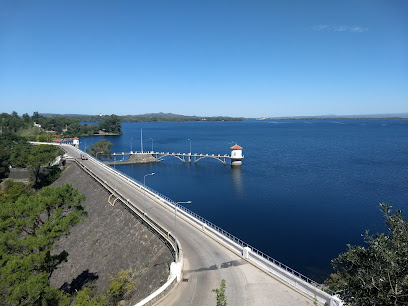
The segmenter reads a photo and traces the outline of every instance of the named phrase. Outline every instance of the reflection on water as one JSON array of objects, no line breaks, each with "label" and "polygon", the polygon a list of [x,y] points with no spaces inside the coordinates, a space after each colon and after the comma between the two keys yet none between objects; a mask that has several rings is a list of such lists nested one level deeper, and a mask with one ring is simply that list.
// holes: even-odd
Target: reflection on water
[{"label": "reflection on water", "polygon": [[231,177],[233,185],[235,190],[239,195],[243,195],[244,190],[242,172],[242,167],[240,166],[232,166],[231,169]]},{"label": "reflection on water", "polygon": [[[385,201],[406,214],[408,193],[408,154],[408,122],[404,120],[385,121],[381,120],[348,120],[332,122],[324,120],[297,121],[277,121],[273,124],[263,121],[220,122],[150,123],[123,123],[124,134],[119,136],[81,137],[80,149],[104,138],[113,143],[112,152],[120,153],[140,149],[140,129],[143,128],[145,139],[144,148],[151,148],[150,138],[154,139],[154,150],[161,152],[190,152],[190,138],[193,152],[216,154],[230,154],[228,140],[233,139],[243,146],[245,157],[242,167],[230,167],[212,159],[206,159],[190,164],[169,156],[159,163],[133,165],[129,164],[116,165],[117,169],[143,183],[144,175],[155,172],[154,176],[146,177],[146,185],[176,201],[192,201],[188,208],[267,254],[317,281],[323,281],[332,271],[330,260],[346,250],[346,244],[363,244],[361,233],[368,229],[373,232],[384,231],[383,219],[378,210],[378,203]],[[120,161],[122,156],[117,155],[115,160]]]}]

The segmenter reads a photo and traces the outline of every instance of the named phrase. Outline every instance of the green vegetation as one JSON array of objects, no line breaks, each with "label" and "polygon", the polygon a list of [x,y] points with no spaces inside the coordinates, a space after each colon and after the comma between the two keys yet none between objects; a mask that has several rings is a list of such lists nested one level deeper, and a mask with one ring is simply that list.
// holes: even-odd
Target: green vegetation
[{"label": "green vegetation", "polygon": [[[72,227],[79,223],[84,221],[87,215],[81,204],[86,198],[68,184],[53,188],[48,186],[52,182],[58,177],[61,171],[60,166],[49,166],[62,152],[58,146],[50,145],[31,145],[28,140],[41,140],[32,136],[36,133],[50,137],[47,133],[42,134],[38,127],[31,127],[31,121],[35,118],[39,123],[42,117],[35,112],[32,118],[26,114],[20,118],[15,112],[12,115],[4,114],[0,115],[1,130],[0,137],[0,179],[3,179],[0,190],[0,305],[117,305],[134,286],[131,270],[121,271],[116,277],[111,279],[110,287],[105,294],[97,296],[90,285],[71,295],[50,286],[50,279],[53,273],[61,263],[67,260],[68,254],[65,250],[56,254],[53,244],[63,236],[68,235]],[[32,183],[14,181],[7,178],[11,167],[30,168],[34,173]],[[120,132],[120,123],[114,115],[109,117],[103,124],[106,133],[115,133]],[[110,149],[111,143],[103,140],[91,146],[97,152],[103,151],[102,157],[110,157]],[[75,124],[70,127],[75,130]],[[58,129],[56,123],[53,128]]]},{"label": "green vegetation", "polygon": [[227,299],[225,293],[226,286],[224,278],[222,281],[221,279],[220,287],[216,289],[214,289],[211,291],[216,293],[216,296],[217,306],[226,306],[227,304]]},{"label": "green vegetation", "polygon": [[104,306],[108,305],[108,300],[107,300],[105,295],[100,295],[100,296],[95,294],[93,288],[92,288],[88,286],[78,292],[74,298],[74,300],[72,304],[76,306]]},{"label": "green vegetation", "polygon": [[325,283],[334,291],[338,291],[341,299],[350,305],[408,305],[408,222],[405,221],[401,211],[392,212],[389,205],[382,203],[380,206],[388,229],[386,233],[372,234],[366,231],[364,240],[367,246],[352,246],[348,245],[348,251],[339,255],[336,259],[332,260],[332,264],[334,268],[335,272]]},{"label": "green vegetation", "polygon": [[56,188],[46,187],[36,194],[29,193],[22,184],[9,183],[8,188],[2,191],[0,202],[0,297],[10,305],[24,305],[57,304],[61,295],[58,290],[50,286],[49,280],[53,272],[61,262],[66,261],[68,253],[64,251],[58,254],[52,254],[53,245],[60,237],[69,233],[71,227],[85,219],[86,213],[80,203],[86,199],[69,185],[65,185]]},{"label": "green vegetation", "polygon": [[[211,117],[191,116],[182,115],[169,113],[152,113],[148,114],[136,115],[131,115],[117,116],[121,122],[174,122],[197,121],[241,121],[245,119],[240,117],[215,116]],[[102,115],[88,115],[70,114],[62,115],[48,114],[44,114],[45,117],[62,117],[74,119],[84,122],[100,122],[104,120],[108,116]]]},{"label": "green vegetation", "polygon": [[110,305],[114,306],[118,305],[120,301],[125,299],[127,294],[134,288],[135,284],[132,278],[133,271],[130,269],[128,270],[123,270],[118,273],[116,277],[111,277],[110,284],[108,290],[104,294],[100,295],[96,295],[92,284],[88,286],[77,292],[75,296],[72,297],[73,301],[72,305],[79,306],[106,306]]},{"label": "green vegetation", "polygon": [[40,115],[38,112],[34,112],[33,116],[29,116],[28,114],[24,114],[20,117],[15,111],[11,114],[4,113],[0,114],[0,125],[2,133],[10,134],[16,134],[25,138],[31,141],[50,142],[58,135],[62,137],[89,136],[101,134],[107,134],[116,135],[121,133],[121,124],[119,116],[114,115],[99,117],[98,116],[100,123],[91,125],[85,124],[81,124],[79,119],[57,116],[48,117]]},{"label": "green vegetation", "polygon": [[112,304],[117,306],[118,302],[124,299],[126,294],[127,293],[133,289],[135,285],[135,283],[132,279],[132,272],[134,272],[130,269],[128,270],[120,271],[117,276],[118,277],[113,277],[111,278],[111,282],[108,290],[106,294],[108,300]]},{"label": "green vegetation", "polygon": [[105,139],[102,139],[102,140],[91,145],[91,149],[88,148],[87,151],[88,153],[97,158],[105,158],[110,159],[111,157],[111,152],[110,148],[113,144]]},{"label": "green vegetation", "polygon": [[110,115],[112,116],[105,116],[104,120],[99,124],[99,129],[107,133],[120,134],[121,132],[121,122],[119,117],[115,115]]},{"label": "green vegetation", "polygon": [[8,177],[10,167],[21,168],[28,168],[33,171],[34,177],[33,187],[37,189],[50,183],[57,178],[60,172],[59,167],[49,166],[57,157],[63,154],[63,153],[59,147],[51,145],[42,145],[34,146],[28,143],[25,138],[17,136],[16,134],[5,133],[0,135],[0,179]]},{"label": "green vegetation", "polygon": [[4,147],[0,146],[0,179],[7,177],[8,173],[9,175],[10,158],[10,154]]},{"label": "green vegetation", "polygon": [[49,280],[59,264],[67,260],[68,254],[65,250],[57,254],[53,253],[53,244],[63,236],[68,234],[73,226],[85,220],[87,215],[81,203],[85,200],[84,196],[67,184],[56,188],[44,187],[37,193],[25,185],[11,180],[6,180],[4,189],[0,190],[0,300],[7,305],[97,305],[117,305],[119,301],[125,299],[128,293],[134,288],[135,284],[132,278],[132,270],[120,271],[116,277],[112,277],[108,290],[103,295],[96,295],[92,283],[74,294],[70,295],[50,286]]}]

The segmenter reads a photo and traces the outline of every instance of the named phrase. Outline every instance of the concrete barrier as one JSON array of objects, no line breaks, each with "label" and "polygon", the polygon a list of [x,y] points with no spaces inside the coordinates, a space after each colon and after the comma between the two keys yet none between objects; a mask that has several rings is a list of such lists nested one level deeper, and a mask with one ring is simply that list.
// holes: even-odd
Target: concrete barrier
[{"label": "concrete barrier", "polygon": [[[126,206],[136,214],[158,234],[164,238],[172,247],[178,261],[171,264],[168,281],[158,289],[141,301],[136,304],[138,306],[150,304],[158,300],[162,297],[181,280],[183,263],[183,255],[181,246],[177,239],[167,230],[138,209],[129,199],[126,199],[115,190],[110,187],[105,181],[102,181],[91,169],[78,162],[76,163],[82,168],[112,194],[114,193],[118,197],[115,201],[119,199]],[[91,157],[93,161],[98,163],[117,176],[129,183],[131,182],[127,177],[102,163],[96,160]],[[81,153],[80,149],[74,148]],[[141,187],[139,184],[137,187]]]},{"label": "concrete barrier", "polygon": [[[189,210],[157,192],[149,188],[145,187],[141,183],[106,165],[92,158],[93,161],[98,163],[120,179],[133,186],[145,191],[147,196],[161,205],[174,212],[176,206],[178,215],[186,221],[202,231],[207,235],[232,251],[240,255],[249,262],[268,273],[269,273],[307,295],[325,305],[336,306],[342,305],[341,300],[332,292],[323,286],[265,254],[236,237],[215,225]],[[176,275],[173,272],[173,277]]]}]

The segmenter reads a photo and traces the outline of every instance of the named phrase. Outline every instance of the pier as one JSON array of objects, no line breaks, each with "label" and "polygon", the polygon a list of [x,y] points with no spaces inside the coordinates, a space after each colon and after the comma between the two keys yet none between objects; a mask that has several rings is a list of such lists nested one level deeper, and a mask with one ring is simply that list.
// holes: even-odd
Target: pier
[{"label": "pier", "polygon": [[[294,305],[305,306],[314,304],[340,306],[341,302],[336,295],[325,286],[314,281],[267,255],[195,213],[154,190],[91,157],[87,160],[82,160],[81,155],[85,153],[70,145],[63,145],[63,149],[88,173],[110,193],[107,204],[100,209],[112,209],[112,205],[120,204],[144,222],[149,228],[160,236],[172,252],[174,259],[169,268],[169,279],[164,285],[136,305],[145,305],[167,290],[168,294],[160,301],[155,300],[160,305],[211,305],[215,299],[210,290],[219,286],[219,278],[225,279],[229,290],[228,303],[232,305],[272,305]],[[188,162],[189,155],[193,161],[195,154],[197,159],[203,156],[213,158],[219,155],[208,154],[164,153],[163,157],[176,155]],[[160,157],[162,152],[139,152],[142,154]],[[119,154],[123,159],[125,155],[137,155],[138,151]],[[177,221],[177,237],[176,234],[176,219]],[[235,158],[230,156],[231,161]]]},{"label": "pier", "polygon": [[[227,160],[231,160],[235,159],[230,155],[224,154],[225,155],[217,154],[189,153],[153,152],[155,151],[145,152],[133,152],[129,152],[115,153],[111,154],[114,160],[113,162],[107,162],[107,164],[132,164],[143,163],[158,162],[163,160],[166,156],[174,157],[178,159],[184,163],[187,162],[191,163],[192,162],[196,163],[200,160],[206,158],[210,158],[215,159],[219,161],[224,164],[227,164]],[[126,155],[128,157],[125,159]]]},{"label": "pier", "polygon": [[[153,151],[143,152],[143,146],[140,152],[135,152],[131,151],[127,153],[124,152],[120,153],[115,153],[111,154],[114,160],[105,163],[110,165],[123,164],[131,164],[150,163],[162,161],[165,157],[169,156],[174,157],[185,163],[187,160],[190,164],[193,160],[196,164],[200,159],[210,158],[215,159],[219,161],[225,165],[228,159],[230,160],[231,166],[242,166],[242,160],[244,157],[242,153],[243,148],[236,144],[231,147],[231,155],[225,154],[215,154],[191,153],[183,153],[157,152]],[[125,161],[125,156],[130,156],[126,159]],[[117,157],[120,157],[118,162]]]}]

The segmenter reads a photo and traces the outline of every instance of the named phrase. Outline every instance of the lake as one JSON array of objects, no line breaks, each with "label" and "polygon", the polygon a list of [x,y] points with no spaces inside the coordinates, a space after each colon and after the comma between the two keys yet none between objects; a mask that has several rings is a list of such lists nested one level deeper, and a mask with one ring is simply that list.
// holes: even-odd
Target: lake
[{"label": "lake", "polygon": [[[122,128],[124,132],[121,136],[105,136],[113,145],[111,152],[141,151],[140,129],[143,129],[143,151],[156,151],[189,153],[191,143],[192,153],[230,154],[230,147],[236,143],[243,147],[244,158],[242,167],[233,167],[212,159],[204,159],[195,164],[184,163],[173,157],[167,157],[160,163],[137,165],[118,165],[117,169],[142,182],[144,175],[153,172],[157,175],[146,177],[146,185],[176,201],[193,201],[186,207],[269,255],[296,270],[317,281],[321,281],[332,272],[330,260],[346,250],[346,244],[362,244],[365,229],[375,232],[385,231],[384,221],[379,209],[379,203],[384,202],[408,215],[408,120],[266,120],[262,121],[158,123],[123,123]],[[81,149],[103,138],[99,137],[81,137]]]}]

